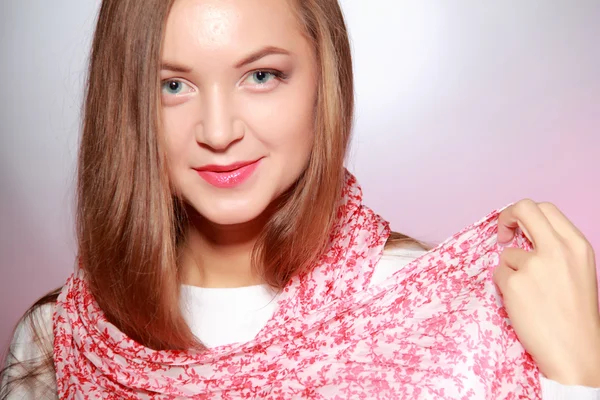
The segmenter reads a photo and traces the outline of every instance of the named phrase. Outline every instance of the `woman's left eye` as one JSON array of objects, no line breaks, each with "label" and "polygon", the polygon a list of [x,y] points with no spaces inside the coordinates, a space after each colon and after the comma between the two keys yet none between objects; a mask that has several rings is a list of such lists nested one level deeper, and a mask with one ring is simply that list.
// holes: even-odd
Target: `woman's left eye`
[{"label": "woman's left eye", "polygon": [[266,71],[258,70],[260,71],[255,71],[249,75],[246,81],[249,83],[257,85],[263,85],[269,82],[275,78],[279,78],[278,74],[272,71]]}]

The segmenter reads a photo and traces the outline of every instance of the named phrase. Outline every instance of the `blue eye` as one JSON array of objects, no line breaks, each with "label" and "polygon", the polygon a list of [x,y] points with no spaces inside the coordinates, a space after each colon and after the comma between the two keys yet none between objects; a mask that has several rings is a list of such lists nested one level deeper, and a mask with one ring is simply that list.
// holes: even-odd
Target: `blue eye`
[{"label": "blue eye", "polygon": [[251,77],[254,83],[259,84],[264,84],[268,82],[273,78],[276,77],[274,73],[266,71],[256,71],[251,74]]},{"label": "blue eye", "polygon": [[186,84],[180,81],[173,80],[170,80],[163,82],[162,87],[163,92],[167,94],[176,95],[178,95],[182,93],[183,89]]}]

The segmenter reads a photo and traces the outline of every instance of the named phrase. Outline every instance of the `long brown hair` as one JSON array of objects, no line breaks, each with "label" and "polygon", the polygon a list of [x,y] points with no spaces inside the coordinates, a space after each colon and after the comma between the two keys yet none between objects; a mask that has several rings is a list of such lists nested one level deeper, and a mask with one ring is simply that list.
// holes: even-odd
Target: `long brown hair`
[{"label": "long brown hair", "polygon": [[[77,224],[80,262],[86,273],[91,292],[110,321],[126,334],[146,346],[156,349],[184,349],[201,346],[191,332],[181,313],[179,303],[180,276],[177,258],[186,220],[184,212],[169,183],[168,170],[160,133],[160,52],[170,3],[161,0],[145,1],[143,7],[135,0],[103,1],[93,43],[79,162]],[[297,0],[292,8],[297,12],[301,28],[314,47],[318,64],[318,85],[314,119],[315,141],[307,168],[271,216],[260,236],[252,259],[265,281],[279,289],[297,272],[308,267],[325,247],[343,182],[345,153],[349,141],[353,114],[353,85],[351,53],[344,19],[337,0]]]},{"label": "long brown hair", "polygon": [[[187,220],[181,200],[173,195],[160,128],[160,55],[166,22],[173,0],[103,0],[91,49],[78,164],[77,231],[80,264],[85,271],[91,292],[109,320],[128,336],[153,349],[185,349],[202,347],[185,322],[179,307],[180,273],[178,258]],[[295,274],[307,268],[326,247],[344,177],[344,159],[350,138],[354,104],[352,61],[346,25],[337,0],[289,0],[297,14],[301,30],[313,45],[318,63],[318,76],[314,123],[315,141],[307,168],[280,202],[261,233],[253,254],[253,261],[268,284],[280,289]],[[395,233],[394,239],[413,241],[409,237]]]}]

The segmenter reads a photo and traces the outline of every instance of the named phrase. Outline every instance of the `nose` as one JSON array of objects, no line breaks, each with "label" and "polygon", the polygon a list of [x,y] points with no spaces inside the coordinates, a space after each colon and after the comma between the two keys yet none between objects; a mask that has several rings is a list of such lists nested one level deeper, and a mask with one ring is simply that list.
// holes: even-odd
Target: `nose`
[{"label": "nose", "polygon": [[233,144],[243,138],[244,134],[244,129],[243,124],[235,120],[232,103],[227,95],[217,88],[214,88],[206,97],[203,106],[203,116],[196,128],[196,139],[197,143],[203,146],[208,147],[214,151],[222,152],[226,150]]}]

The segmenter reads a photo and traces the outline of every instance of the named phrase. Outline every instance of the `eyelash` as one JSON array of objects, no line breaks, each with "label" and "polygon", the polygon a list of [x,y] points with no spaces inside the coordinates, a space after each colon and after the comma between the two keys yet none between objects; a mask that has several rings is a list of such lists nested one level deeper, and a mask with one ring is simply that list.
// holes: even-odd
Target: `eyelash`
[{"label": "eyelash", "polygon": [[258,70],[251,71],[247,76],[251,76],[253,74],[258,72],[269,73],[273,75],[276,79],[283,80],[285,80],[289,77],[281,71],[277,70],[262,69],[258,69]]},{"label": "eyelash", "polygon": [[[272,74],[274,78],[280,81],[284,81],[288,79],[288,75],[279,70],[271,69],[257,69],[247,73],[244,79],[247,79],[255,73],[260,72]],[[181,80],[174,78],[170,78],[172,79],[167,79],[162,81],[161,86],[161,91],[164,85],[173,82],[186,83]],[[261,86],[265,84],[257,84],[253,86]]]}]

